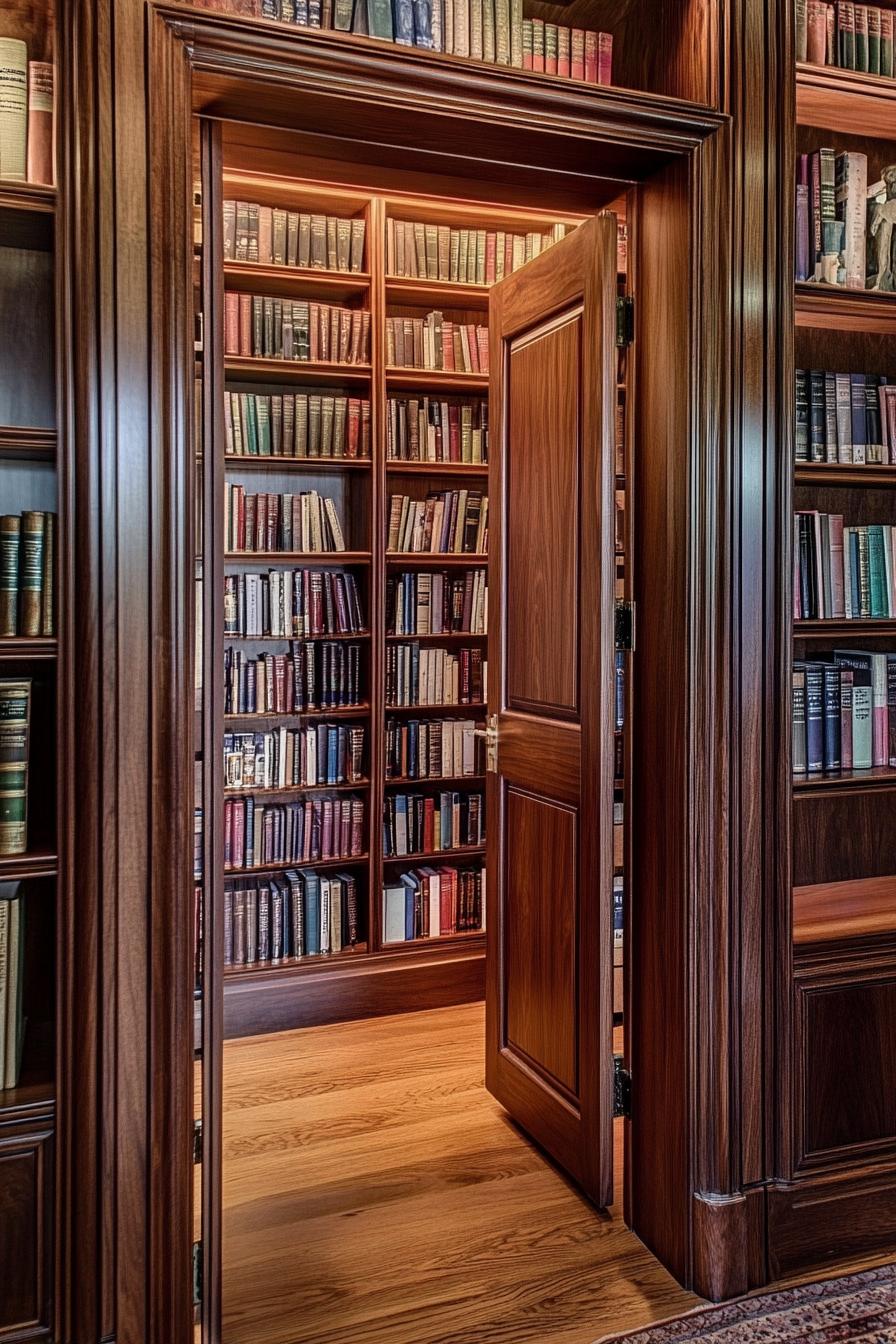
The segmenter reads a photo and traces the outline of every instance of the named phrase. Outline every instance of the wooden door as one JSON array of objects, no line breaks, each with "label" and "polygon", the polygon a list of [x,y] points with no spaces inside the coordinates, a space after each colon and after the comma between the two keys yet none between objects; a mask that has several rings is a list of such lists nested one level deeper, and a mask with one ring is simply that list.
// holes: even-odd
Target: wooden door
[{"label": "wooden door", "polygon": [[602,214],[493,288],[490,298],[490,514],[490,628],[489,707],[497,734],[496,770],[489,778],[487,873],[488,938],[486,1079],[488,1088],[514,1118],[601,1207],[612,1201],[612,912],[614,621],[614,481],[616,217]]}]

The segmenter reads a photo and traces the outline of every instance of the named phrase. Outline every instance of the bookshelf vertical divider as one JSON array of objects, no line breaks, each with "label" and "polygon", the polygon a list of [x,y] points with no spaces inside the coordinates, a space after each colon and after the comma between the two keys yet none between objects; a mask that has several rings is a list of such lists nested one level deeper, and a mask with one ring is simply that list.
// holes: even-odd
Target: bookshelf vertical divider
[{"label": "bookshelf vertical divider", "polygon": [[370,821],[369,946],[374,953],[382,949],[383,815],[386,767],[385,748],[385,686],[386,642],[385,638],[387,489],[386,438],[387,434],[385,240],[385,204],[382,196],[374,196],[370,203],[368,252],[371,281],[372,374],[371,379],[372,418],[372,527],[371,546],[373,558],[370,582],[371,606],[369,619],[372,647],[370,675],[371,695],[371,758]]}]

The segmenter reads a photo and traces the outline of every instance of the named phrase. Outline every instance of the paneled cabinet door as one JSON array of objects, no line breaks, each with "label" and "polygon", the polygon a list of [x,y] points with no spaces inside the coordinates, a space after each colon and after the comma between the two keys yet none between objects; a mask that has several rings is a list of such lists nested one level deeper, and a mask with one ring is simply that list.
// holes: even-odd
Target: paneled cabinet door
[{"label": "paneled cabinet door", "polygon": [[29,1122],[0,1127],[0,1341],[20,1342],[46,1339],[50,1336],[51,1280],[53,1149],[52,1130]]}]

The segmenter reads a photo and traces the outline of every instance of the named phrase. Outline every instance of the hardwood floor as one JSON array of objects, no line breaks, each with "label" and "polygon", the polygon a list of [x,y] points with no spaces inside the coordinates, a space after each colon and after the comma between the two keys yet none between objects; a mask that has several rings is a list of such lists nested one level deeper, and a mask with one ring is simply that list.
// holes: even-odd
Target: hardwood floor
[{"label": "hardwood floor", "polygon": [[566,1344],[589,1344],[607,1332],[635,1327],[696,1305],[625,1228],[617,1211],[595,1212],[511,1124],[483,1088],[483,1006],[467,1006],[229,1042],[225,1047],[224,1138],[224,1344]]}]

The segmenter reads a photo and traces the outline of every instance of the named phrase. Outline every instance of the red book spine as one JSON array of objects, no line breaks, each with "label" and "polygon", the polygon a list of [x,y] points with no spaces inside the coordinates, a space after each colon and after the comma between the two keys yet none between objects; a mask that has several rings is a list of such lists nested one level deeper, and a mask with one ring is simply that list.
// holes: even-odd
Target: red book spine
[{"label": "red book spine", "polygon": [[586,29],[584,36],[584,73],[585,81],[596,84],[598,80],[598,33]]},{"label": "red book spine", "polygon": [[244,356],[252,356],[252,311],[250,294],[238,294],[239,306],[239,355]]},{"label": "red book spine", "polygon": [[225,354],[236,355],[240,353],[240,297],[237,293],[230,291],[225,294],[225,317],[224,330]]},{"label": "red book spine", "polygon": [[27,182],[48,185],[52,185],[54,180],[54,72],[52,62],[29,61],[28,66],[27,164]]},{"label": "red book spine", "polygon": [[585,76],[584,59],[584,45],[585,39],[584,30],[573,28],[571,34],[571,58],[570,71],[572,79],[584,80]]},{"label": "red book spine", "polygon": [[612,62],[613,40],[612,34],[601,32],[598,35],[597,81],[601,85],[610,85],[612,81]]}]

